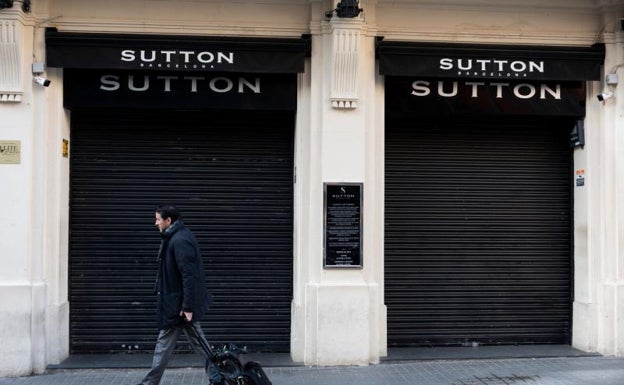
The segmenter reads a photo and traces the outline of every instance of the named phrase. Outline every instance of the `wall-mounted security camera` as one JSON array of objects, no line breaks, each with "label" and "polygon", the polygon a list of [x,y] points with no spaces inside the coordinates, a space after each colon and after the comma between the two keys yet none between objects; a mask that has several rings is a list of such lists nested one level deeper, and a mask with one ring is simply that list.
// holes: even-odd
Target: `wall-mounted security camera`
[{"label": "wall-mounted security camera", "polygon": [[33,80],[34,80],[35,83],[45,87],[47,87],[50,85],[51,81],[43,77],[39,76],[35,76]]},{"label": "wall-mounted security camera", "polygon": [[602,93],[597,95],[597,99],[601,102],[609,99],[613,97],[614,97],[614,93],[610,91],[608,92]]}]

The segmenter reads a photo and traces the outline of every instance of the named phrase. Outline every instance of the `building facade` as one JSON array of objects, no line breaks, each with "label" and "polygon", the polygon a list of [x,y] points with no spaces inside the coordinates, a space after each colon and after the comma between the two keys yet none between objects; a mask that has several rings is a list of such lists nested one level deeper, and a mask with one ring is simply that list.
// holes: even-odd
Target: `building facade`
[{"label": "building facade", "polygon": [[624,225],[624,156],[624,88],[624,2],[620,0],[526,1],[519,5],[499,0],[433,2],[424,0],[347,2],[307,0],[229,1],[0,1],[0,196],[5,206],[0,242],[5,266],[0,273],[1,376],[37,373],[73,354],[122,354],[151,352],[155,336],[153,285],[159,237],[153,226],[153,207],[164,201],[176,203],[200,242],[215,303],[203,326],[213,342],[236,341],[256,351],[286,352],[305,365],[365,365],[379,362],[393,347],[534,344],[563,344],[607,355],[624,355]]}]

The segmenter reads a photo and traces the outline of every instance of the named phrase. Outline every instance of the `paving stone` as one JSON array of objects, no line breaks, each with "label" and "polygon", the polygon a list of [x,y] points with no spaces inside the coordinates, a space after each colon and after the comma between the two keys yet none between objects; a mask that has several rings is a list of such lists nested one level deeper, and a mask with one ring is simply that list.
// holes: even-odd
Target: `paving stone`
[{"label": "paving stone", "polygon": [[[390,362],[360,367],[308,367],[302,366],[272,367],[264,368],[274,385],[479,385],[624,385],[624,358],[590,356],[582,357],[511,359],[452,360]],[[13,378],[0,377],[0,385],[133,385],[139,382],[146,371],[145,369],[53,369],[44,374]],[[166,371],[161,385],[209,385],[202,368],[191,368],[171,368]]]}]

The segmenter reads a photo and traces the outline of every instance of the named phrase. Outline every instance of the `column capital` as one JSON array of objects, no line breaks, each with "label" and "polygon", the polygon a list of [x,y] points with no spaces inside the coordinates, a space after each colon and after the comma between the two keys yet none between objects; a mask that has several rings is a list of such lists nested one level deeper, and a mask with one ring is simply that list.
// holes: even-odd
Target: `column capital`
[{"label": "column capital", "polygon": [[21,72],[22,68],[21,63],[21,52],[20,48],[21,40],[22,25],[17,19],[0,19],[0,68],[4,69],[0,73],[0,103],[14,103],[21,102],[23,93],[22,85]]},{"label": "column capital", "polygon": [[355,109],[359,100],[357,85],[359,59],[360,53],[360,35],[365,22],[360,17],[352,18],[340,18],[334,17],[329,21],[332,38],[332,53],[331,57],[332,79],[332,86],[330,99],[332,108],[339,109]]}]

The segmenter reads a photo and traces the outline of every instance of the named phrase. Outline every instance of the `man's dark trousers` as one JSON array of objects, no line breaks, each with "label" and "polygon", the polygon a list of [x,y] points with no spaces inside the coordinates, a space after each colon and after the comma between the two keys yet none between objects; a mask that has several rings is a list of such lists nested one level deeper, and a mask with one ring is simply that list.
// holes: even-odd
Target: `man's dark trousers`
[{"label": "man's dark trousers", "polygon": [[[184,322],[179,325],[166,329],[160,330],[156,343],[153,359],[152,367],[140,384],[147,385],[158,385],[160,382],[174,350],[181,333],[184,332],[191,345],[209,361],[209,358],[202,348],[194,333],[190,332],[191,328],[195,327],[201,338],[206,341],[203,331],[199,322]],[[222,378],[215,366],[210,362],[208,369],[208,376],[212,384],[221,382]]]}]

